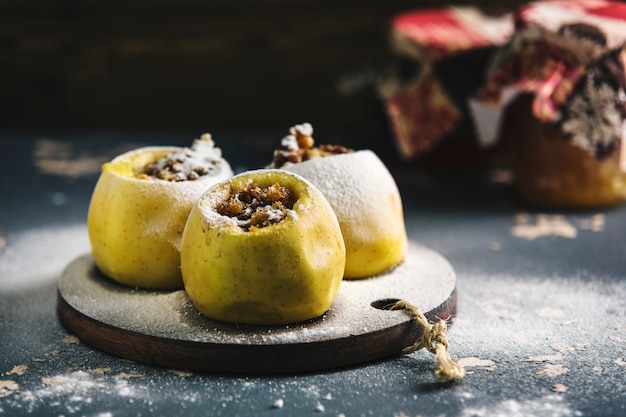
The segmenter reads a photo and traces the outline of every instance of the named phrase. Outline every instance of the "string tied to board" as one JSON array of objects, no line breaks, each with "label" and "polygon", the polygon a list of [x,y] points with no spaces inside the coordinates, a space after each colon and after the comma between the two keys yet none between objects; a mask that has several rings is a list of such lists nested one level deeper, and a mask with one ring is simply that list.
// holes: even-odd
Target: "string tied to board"
[{"label": "string tied to board", "polygon": [[465,376],[465,369],[459,364],[452,359],[448,351],[449,345],[446,334],[447,330],[447,321],[442,319],[436,322],[430,322],[421,311],[418,307],[405,300],[399,300],[390,307],[391,310],[404,310],[413,320],[417,324],[422,328],[422,336],[413,345],[403,349],[403,352],[409,354],[424,348],[435,355],[435,360],[438,368],[434,373],[437,380],[443,383],[453,381],[460,381]]}]

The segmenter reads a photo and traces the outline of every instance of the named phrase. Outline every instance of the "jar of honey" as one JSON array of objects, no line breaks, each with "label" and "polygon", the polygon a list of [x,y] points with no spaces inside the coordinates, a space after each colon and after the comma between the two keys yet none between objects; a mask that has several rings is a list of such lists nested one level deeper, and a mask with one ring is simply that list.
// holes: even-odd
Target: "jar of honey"
[{"label": "jar of honey", "polygon": [[537,206],[553,208],[595,208],[619,204],[626,199],[626,177],[623,139],[616,142],[611,152],[599,157],[577,145],[573,141],[559,126],[539,121],[531,112],[531,97],[525,96],[515,101],[509,107],[503,133],[512,143],[514,156],[513,163],[516,190],[523,200]]},{"label": "jar of honey", "polygon": [[500,121],[499,140],[509,142],[513,149],[513,166],[516,188],[521,198],[537,206],[567,209],[597,208],[621,203],[626,200],[626,87],[626,4],[607,1],[576,2],[558,1],[531,3],[522,7],[515,15],[516,31],[510,42],[501,49],[495,57],[480,98],[483,102],[499,103],[503,116]]}]

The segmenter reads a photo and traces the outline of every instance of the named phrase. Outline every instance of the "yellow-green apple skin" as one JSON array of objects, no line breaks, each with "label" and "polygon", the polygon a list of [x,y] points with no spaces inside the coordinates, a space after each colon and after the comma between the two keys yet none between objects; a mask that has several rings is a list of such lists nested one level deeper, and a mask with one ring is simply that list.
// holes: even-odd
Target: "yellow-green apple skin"
[{"label": "yellow-green apple skin", "polygon": [[401,198],[396,182],[387,168],[374,152],[367,149],[355,152],[322,157],[286,166],[282,168],[296,173],[311,181],[324,195],[334,210],[340,224],[346,248],[346,264],[344,277],[348,279],[365,278],[381,274],[402,262],[406,255],[407,247],[407,239]]},{"label": "yellow-green apple skin", "polygon": [[97,266],[105,275],[122,284],[141,288],[164,289],[182,289],[182,278],[180,270],[180,243],[188,215],[197,199],[212,185],[233,175],[230,165],[223,159],[216,175],[206,175],[194,180],[173,182],[152,178],[141,178],[139,174],[146,165],[181,149],[177,147],[145,147],[122,154],[103,166],[89,205],[87,224],[92,255]]},{"label": "yellow-green apple skin", "polygon": [[[199,312],[212,319],[228,322],[263,325],[282,325],[316,318],[326,312],[336,297],[342,278],[345,262],[345,249],[339,225],[333,210],[318,189],[302,177],[286,171],[265,169],[245,172],[213,187],[201,197],[190,213],[183,236],[181,256],[181,265],[185,290]],[[262,187],[278,184],[288,189],[296,198],[293,208],[280,222],[249,231],[240,227],[233,218],[218,213],[216,207],[233,193],[245,187],[251,181]]]}]

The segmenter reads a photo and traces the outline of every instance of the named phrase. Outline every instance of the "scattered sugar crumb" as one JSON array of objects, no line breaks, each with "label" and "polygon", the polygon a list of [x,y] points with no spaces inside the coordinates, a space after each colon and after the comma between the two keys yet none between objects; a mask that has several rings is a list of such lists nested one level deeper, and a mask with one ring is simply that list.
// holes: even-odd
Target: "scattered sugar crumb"
[{"label": "scattered sugar crumb", "polygon": [[551,345],[551,348],[558,352],[562,352],[571,351],[575,348],[573,348],[568,345],[564,343],[556,343]]},{"label": "scattered sugar crumb", "polygon": [[79,343],[80,341],[76,336],[70,335],[66,337],[65,337],[60,340],[62,343],[71,344]]},{"label": "scattered sugar crumb", "polygon": [[518,331],[514,331],[512,335],[513,341],[516,343],[528,344],[536,340],[541,337],[541,333],[536,329],[528,329],[526,330]]},{"label": "scattered sugar crumb", "polygon": [[23,374],[27,371],[28,367],[27,365],[16,365],[9,371],[4,375],[25,375]]},{"label": "scattered sugar crumb", "polygon": [[626,361],[622,358],[621,357],[616,359],[613,362],[619,366],[624,367],[626,367]]},{"label": "scattered sugar crumb", "polygon": [[102,375],[106,373],[107,372],[111,371],[111,368],[95,368],[88,371],[90,373],[93,375]]},{"label": "scattered sugar crumb", "polygon": [[59,354],[60,352],[60,350],[49,350],[43,353],[44,358],[37,358],[33,358],[33,361],[38,362],[45,362],[46,360],[45,358],[51,356],[55,356]]},{"label": "scattered sugar crumb", "polygon": [[493,252],[498,252],[502,250],[502,246],[501,243],[497,242],[491,242],[489,245],[490,250],[495,251]]},{"label": "scattered sugar crumb", "polygon": [[275,400],[272,405],[272,408],[277,409],[283,408],[284,404],[284,400],[283,398],[279,398]]},{"label": "scattered sugar crumb", "polygon": [[578,225],[581,230],[588,230],[592,231],[597,232],[604,230],[605,220],[605,216],[602,214],[594,214],[591,218],[579,220]]},{"label": "scattered sugar crumb", "polygon": [[568,388],[568,387],[563,384],[558,383],[553,385],[552,390],[557,393],[563,393],[567,392]]},{"label": "scattered sugar crumb", "polygon": [[492,299],[484,300],[481,304],[482,309],[488,314],[497,316],[506,317],[512,317],[517,310],[519,310],[519,306],[512,304],[508,303],[502,298],[496,298]]},{"label": "scattered sugar crumb", "polygon": [[85,364],[84,362],[81,362],[77,363],[73,363],[69,369],[68,367],[68,371],[79,371]]},{"label": "scattered sugar crumb", "polygon": [[570,370],[562,364],[553,364],[547,363],[549,364],[545,364],[544,369],[536,372],[536,375],[540,377],[553,377],[561,375],[566,373]]},{"label": "scattered sugar crumb", "polygon": [[537,315],[541,317],[548,318],[560,318],[565,317],[565,312],[562,310],[554,308],[546,307],[536,310]]},{"label": "scattered sugar crumb", "polygon": [[322,403],[318,402],[315,407],[315,412],[323,412],[325,411],[325,407]]},{"label": "scattered sugar crumb", "polygon": [[15,381],[9,380],[0,380],[0,398],[7,397],[19,390],[19,386]]},{"label": "scattered sugar crumb", "polygon": [[481,359],[477,357],[466,357],[457,361],[459,365],[465,368],[474,367],[491,367],[496,364],[491,360],[485,359]]},{"label": "scattered sugar crumb", "polygon": [[564,356],[561,352],[557,352],[559,353],[557,353],[553,355],[530,356],[525,359],[524,360],[524,361],[533,362],[550,362],[562,360]]},{"label": "scattered sugar crumb", "polygon": [[53,377],[54,378],[42,377],[41,380],[43,384],[51,386],[59,386],[64,385],[65,382],[61,379]]},{"label": "scattered sugar crumb", "polygon": [[333,399],[331,398],[333,398],[331,393],[330,392],[326,394],[323,398],[324,400],[328,400],[329,401]]},{"label": "scattered sugar crumb", "polygon": [[540,237],[549,236],[553,236],[574,239],[577,235],[577,229],[561,215],[554,215],[540,214],[535,217],[535,223],[530,223],[528,217],[516,217],[515,221],[516,223],[511,229],[512,235],[519,238],[529,240],[533,240]]},{"label": "scattered sugar crumb", "polygon": [[133,373],[122,373],[115,375],[114,378],[119,379],[125,379],[136,378],[140,378],[144,376],[143,374]]},{"label": "scattered sugar crumb", "polygon": [[183,377],[185,377],[193,375],[193,373],[188,371],[175,369],[169,369],[168,371],[173,374]]},{"label": "scattered sugar crumb", "polygon": [[515,417],[538,416],[563,417],[572,417],[581,415],[570,407],[569,403],[565,402],[562,396],[552,393],[548,396],[538,397],[523,401],[513,398],[507,399],[494,403],[482,404],[478,407],[474,407],[470,405],[463,407],[458,415],[462,417]]},{"label": "scattered sugar crumb", "polygon": [[602,367],[599,366],[595,366],[591,369],[595,372],[598,373],[602,372]]}]

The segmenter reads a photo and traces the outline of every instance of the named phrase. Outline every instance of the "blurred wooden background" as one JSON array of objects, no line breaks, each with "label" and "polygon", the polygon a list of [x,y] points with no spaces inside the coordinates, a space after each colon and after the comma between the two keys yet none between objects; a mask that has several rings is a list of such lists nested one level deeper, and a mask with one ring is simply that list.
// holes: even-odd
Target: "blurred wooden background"
[{"label": "blurred wooden background", "polygon": [[514,7],[519,1],[454,2],[390,0],[337,1],[327,0],[204,0],[65,0],[1,0],[0,5],[0,127],[193,128],[286,128],[293,123],[307,121],[337,131],[359,129],[386,130],[385,114],[373,88],[374,79],[389,61],[388,24],[393,14],[418,8],[468,4],[505,9]]}]

